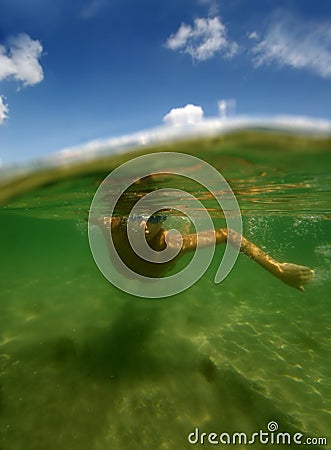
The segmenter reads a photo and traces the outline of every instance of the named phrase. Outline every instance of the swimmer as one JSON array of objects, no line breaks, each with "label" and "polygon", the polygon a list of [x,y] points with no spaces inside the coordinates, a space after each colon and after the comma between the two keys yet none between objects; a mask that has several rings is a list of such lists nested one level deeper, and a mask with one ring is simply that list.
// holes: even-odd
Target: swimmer
[{"label": "swimmer", "polygon": [[[178,250],[177,256],[170,261],[161,263],[147,261],[137,255],[132,248],[127,236],[127,217],[104,217],[97,222],[103,233],[105,240],[109,242],[110,233],[116,250],[124,264],[134,272],[147,277],[156,278],[164,276],[176,263],[181,256],[196,249],[199,236],[201,248],[213,245],[216,239],[216,245],[224,244],[228,241],[234,243],[239,241],[240,235],[235,231],[223,228],[204,231],[197,234],[183,234],[181,244],[177,236],[170,233],[162,227],[167,216],[163,210],[146,219],[141,215],[134,216],[134,220],[139,227],[143,227],[147,243],[154,251],[162,251],[168,246]],[[301,291],[304,291],[304,285],[310,282],[314,275],[314,271],[307,267],[300,265],[284,262],[278,262],[254,244],[242,236],[241,240],[240,251],[247,255],[274,276],[286,284]]]}]

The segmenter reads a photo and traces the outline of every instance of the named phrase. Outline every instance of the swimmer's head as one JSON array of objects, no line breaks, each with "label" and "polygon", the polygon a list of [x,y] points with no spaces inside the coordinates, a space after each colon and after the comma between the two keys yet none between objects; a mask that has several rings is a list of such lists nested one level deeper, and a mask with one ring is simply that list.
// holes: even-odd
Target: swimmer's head
[{"label": "swimmer's head", "polygon": [[155,214],[151,216],[150,216],[146,224],[146,232],[145,230],[147,240],[149,239],[153,239],[161,229],[165,220],[166,220],[167,216],[163,214]]},{"label": "swimmer's head", "polygon": [[[143,214],[135,214],[130,217],[133,229],[137,228],[137,232],[140,227],[144,227],[146,238],[148,240],[153,239],[156,235],[162,228],[164,222],[167,218],[167,215],[160,213],[155,213],[149,217]],[[128,218],[122,216],[121,221],[121,228],[127,227],[128,223]]]}]

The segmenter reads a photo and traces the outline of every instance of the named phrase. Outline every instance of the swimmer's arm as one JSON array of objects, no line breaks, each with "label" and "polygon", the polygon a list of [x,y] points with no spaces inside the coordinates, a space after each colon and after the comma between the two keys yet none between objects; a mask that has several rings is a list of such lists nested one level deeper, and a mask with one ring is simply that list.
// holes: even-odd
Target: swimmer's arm
[{"label": "swimmer's arm", "polygon": [[201,232],[197,234],[192,234],[182,235],[181,238],[177,235],[173,235],[164,230],[162,232],[157,238],[159,244],[153,243],[153,249],[158,250],[163,249],[168,246],[177,250],[180,248],[180,253],[182,254],[187,253],[193,251],[197,248],[198,237],[199,235],[199,244],[200,248],[204,248],[212,246],[216,240],[217,245],[227,242],[227,229],[220,229],[218,230],[213,230]]},{"label": "swimmer's arm", "polygon": [[119,228],[119,227],[121,223],[121,217],[102,217],[99,223],[104,227],[112,230],[113,231],[114,231]]},{"label": "swimmer's arm", "polygon": [[[314,275],[314,271],[308,267],[291,263],[277,261],[254,244],[242,236],[240,250],[272,274],[283,282],[301,291],[305,291],[303,285],[309,283],[312,279]],[[229,240],[237,243],[240,237],[237,233],[232,230],[229,234]]]},{"label": "swimmer's arm", "polygon": [[[244,253],[260,265],[270,273],[285,283],[299,290],[304,291],[303,285],[311,281],[315,272],[307,267],[290,263],[283,263],[279,262],[270,256],[254,244],[241,236],[240,251]],[[201,248],[213,245],[216,238],[216,245],[226,243],[228,240],[234,244],[239,245],[240,239],[240,234],[234,231],[225,228],[215,230],[205,231],[198,234],[189,234],[182,237],[183,241],[181,249],[182,254],[195,250],[197,246],[198,235]],[[168,245],[172,245],[178,248],[179,244],[178,238],[174,237],[174,240],[168,239]]]}]

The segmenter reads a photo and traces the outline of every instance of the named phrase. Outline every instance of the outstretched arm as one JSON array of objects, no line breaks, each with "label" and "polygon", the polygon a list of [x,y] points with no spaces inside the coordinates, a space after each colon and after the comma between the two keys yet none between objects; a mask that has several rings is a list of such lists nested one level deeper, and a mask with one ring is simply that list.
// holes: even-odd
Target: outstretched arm
[{"label": "outstretched arm", "polygon": [[[311,281],[314,275],[314,271],[307,267],[290,263],[281,263],[274,259],[254,244],[242,236],[241,239],[240,250],[256,262],[273,275],[285,283],[299,290],[304,291],[303,285]],[[196,234],[190,234],[182,237],[183,241],[181,252],[184,253],[196,250],[198,237],[199,236],[201,247],[207,247],[211,245],[216,241],[217,246],[228,241],[234,244],[240,242],[240,236],[237,232],[224,228],[220,229],[207,231]],[[178,246],[178,242],[169,239],[167,244]]]}]

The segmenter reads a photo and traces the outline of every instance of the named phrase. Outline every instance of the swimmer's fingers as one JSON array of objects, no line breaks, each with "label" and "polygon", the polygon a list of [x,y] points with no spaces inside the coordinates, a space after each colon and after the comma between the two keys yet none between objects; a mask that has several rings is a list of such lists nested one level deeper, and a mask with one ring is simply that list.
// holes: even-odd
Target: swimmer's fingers
[{"label": "swimmer's fingers", "polygon": [[314,270],[308,267],[294,264],[290,263],[281,263],[279,266],[279,272],[278,277],[285,283],[301,291],[304,291],[304,285],[312,281],[314,274]]}]

